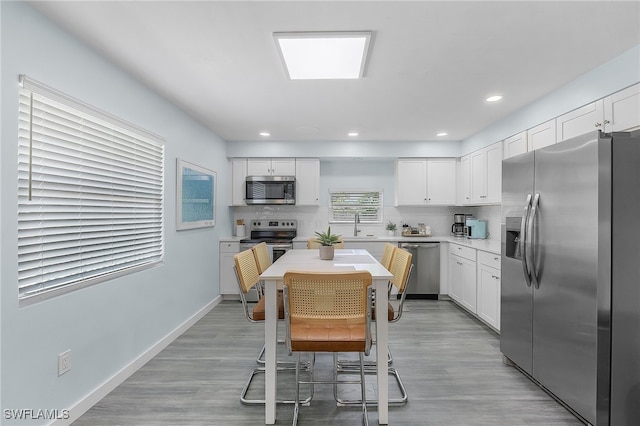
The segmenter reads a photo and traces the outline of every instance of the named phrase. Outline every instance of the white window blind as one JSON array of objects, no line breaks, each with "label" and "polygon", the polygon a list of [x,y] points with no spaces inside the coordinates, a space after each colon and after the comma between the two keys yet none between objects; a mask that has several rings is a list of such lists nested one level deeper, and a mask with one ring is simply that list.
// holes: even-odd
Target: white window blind
[{"label": "white window blind", "polygon": [[370,190],[330,190],[330,222],[338,223],[353,222],[355,217],[355,213],[359,212],[359,218],[361,223],[380,223],[383,221],[382,214],[383,210],[382,195],[382,191]]},{"label": "white window blind", "polygon": [[24,300],[38,296],[37,300],[145,268],[162,261],[164,252],[163,184],[164,180],[164,144],[161,138],[30,79],[22,75],[19,95],[18,204],[18,277],[19,299]]}]

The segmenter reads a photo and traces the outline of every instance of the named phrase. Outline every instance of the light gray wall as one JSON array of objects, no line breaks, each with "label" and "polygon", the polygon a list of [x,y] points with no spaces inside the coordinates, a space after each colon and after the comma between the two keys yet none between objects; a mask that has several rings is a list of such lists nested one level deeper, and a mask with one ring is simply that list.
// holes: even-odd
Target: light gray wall
[{"label": "light gray wall", "polygon": [[[1,83],[0,210],[1,255],[0,286],[0,403],[2,409],[67,409],[91,392],[219,296],[218,271],[218,238],[228,234],[231,214],[226,206],[229,186],[226,178],[229,174],[225,142],[182,112],[47,20],[23,2],[1,2]],[[165,260],[162,266],[110,281],[22,308],[17,305],[17,207],[17,107],[19,74],[24,74],[166,138],[165,203]],[[214,228],[175,232],[175,170],[177,157],[219,172],[217,222]],[[57,354],[72,349],[72,370],[59,378],[57,374]],[[19,422],[25,425],[49,423],[41,420]]]},{"label": "light gray wall", "polygon": [[241,141],[239,142],[227,142],[227,154],[228,158],[239,157],[312,157],[341,159],[358,158],[375,160],[381,158],[392,159],[400,157],[457,157],[461,155],[459,142],[431,141],[418,141],[414,142],[400,141],[321,141],[317,143],[302,143],[295,141],[268,141],[248,142]]}]

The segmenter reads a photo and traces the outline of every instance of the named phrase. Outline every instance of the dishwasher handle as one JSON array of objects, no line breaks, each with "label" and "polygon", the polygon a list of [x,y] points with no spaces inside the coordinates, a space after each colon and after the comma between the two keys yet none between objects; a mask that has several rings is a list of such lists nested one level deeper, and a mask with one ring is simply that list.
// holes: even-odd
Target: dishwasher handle
[{"label": "dishwasher handle", "polygon": [[411,248],[415,249],[420,248],[435,248],[439,247],[439,243],[401,243],[399,248]]}]

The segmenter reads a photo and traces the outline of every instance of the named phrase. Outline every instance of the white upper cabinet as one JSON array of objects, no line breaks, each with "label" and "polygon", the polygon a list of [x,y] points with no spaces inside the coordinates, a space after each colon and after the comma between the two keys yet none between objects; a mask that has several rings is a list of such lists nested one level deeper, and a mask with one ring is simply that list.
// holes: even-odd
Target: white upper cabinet
[{"label": "white upper cabinet", "polygon": [[232,161],[232,180],[231,201],[231,205],[235,206],[246,205],[245,198],[245,183],[247,175],[247,160],[243,158],[234,158]]},{"label": "white upper cabinet", "polygon": [[250,158],[247,162],[247,172],[249,176],[295,176],[296,172],[296,163],[294,158]]},{"label": "white upper cabinet", "polygon": [[456,159],[427,159],[427,204],[436,205],[456,205],[456,200],[457,187],[456,180]]},{"label": "white upper cabinet", "polygon": [[414,205],[456,205],[456,159],[445,158],[447,159],[397,159],[396,164],[396,204],[405,206]]},{"label": "white upper cabinet", "polygon": [[501,203],[502,197],[502,163],[503,155],[502,142],[498,142],[486,148],[487,162],[487,183],[485,203],[497,204]]},{"label": "white upper cabinet", "polygon": [[320,161],[316,158],[303,158],[301,159],[296,159],[296,205],[319,205],[320,181]]},{"label": "white upper cabinet", "polygon": [[640,83],[570,112],[557,118],[557,142],[595,130],[602,130],[606,132],[634,130],[640,128]]},{"label": "white upper cabinet", "polygon": [[604,120],[606,132],[634,130],[640,128],[640,83],[604,98]]},{"label": "white upper cabinet", "polygon": [[551,145],[556,143],[556,118],[553,119],[527,130],[527,143],[528,151],[531,151]]},{"label": "white upper cabinet", "polygon": [[396,162],[396,186],[395,197],[396,195],[395,205],[426,205],[427,179],[427,163],[426,159],[398,159]]},{"label": "white upper cabinet", "polygon": [[462,157],[460,161],[459,182],[459,195],[458,204],[464,205],[471,203],[471,166],[470,157],[471,156],[467,155]]},{"label": "white upper cabinet", "polygon": [[527,132],[521,132],[508,138],[503,141],[504,147],[504,158],[506,159],[514,156],[519,155],[528,151]]},{"label": "white upper cabinet", "polygon": [[594,130],[602,129],[603,117],[603,101],[599,100],[558,117],[556,120],[557,143]]},{"label": "white upper cabinet", "polygon": [[[503,157],[502,142],[498,142],[474,152],[462,158],[463,163],[468,157],[470,174],[469,184],[470,188],[470,201],[463,200],[462,204],[478,205],[487,204],[497,204],[501,202],[502,161]],[[461,168],[461,178],[464,179],[464,164]]]}]

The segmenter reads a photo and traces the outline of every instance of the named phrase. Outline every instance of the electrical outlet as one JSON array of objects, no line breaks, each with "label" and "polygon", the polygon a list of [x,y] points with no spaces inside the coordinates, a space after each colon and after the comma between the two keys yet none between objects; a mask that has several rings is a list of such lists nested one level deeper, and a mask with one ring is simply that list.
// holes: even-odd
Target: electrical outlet
[{"label": "electrical outlet", "polygon": [[69,371],[71,368],[71,351],[70,349],[58,355],[58,375],[60,376],[65,373]]}]

